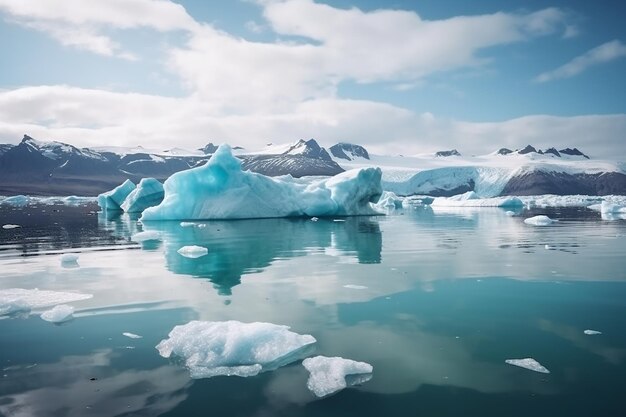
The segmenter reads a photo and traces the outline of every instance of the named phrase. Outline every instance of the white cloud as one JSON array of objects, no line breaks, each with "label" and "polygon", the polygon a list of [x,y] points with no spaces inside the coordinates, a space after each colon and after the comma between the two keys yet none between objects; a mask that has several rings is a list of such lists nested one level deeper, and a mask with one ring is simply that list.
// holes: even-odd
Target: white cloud
[{"label": "white cloud", "polygon": [[342,140],[362,144],[375,153],[413,154],[457,147],[462,153],[489,153],[501,147],[520,148],[529,143],[539,147],[578,147],[594,157],[613,158],[623,152],[623,133],[626,129],[626,115],[597,115],[570,117],[530,116],[497,123],[476,123],[439,118],[429,113],[419,114],[388,104],[369,101],[328,98],[304,101],[289,111],[270,114],[253,114],[214,116],[205,102],[196,97],[182,98],[168,98],[150,95],[117,93],[60,86],[41,86],[0,92],[0,141],[17,142],[25,132],[39,139],[55,139],[81,146],[119,145],[123,146],[140,144],[166,148],[177,146],[197,149],[209,141],[230,143],[257,150],[267,142],[282,143],[312,136],[327,146]]},{"label": "white cloud", "polygon": [[596,47],[577,57],[560,67],[554,70],[543,73],[536,77],[534,81],[539,82],[544,82],[551,81],[556,79],[569,78],[579,74],[594,66],[610,62],[622,57],[626,56],[626,46],[620,40],[613,40]]}]

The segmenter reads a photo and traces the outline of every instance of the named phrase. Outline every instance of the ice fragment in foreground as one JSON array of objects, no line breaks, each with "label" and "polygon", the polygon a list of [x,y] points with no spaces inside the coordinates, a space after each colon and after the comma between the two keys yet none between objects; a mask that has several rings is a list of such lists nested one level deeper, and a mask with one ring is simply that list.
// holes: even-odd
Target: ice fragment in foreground
[{"label": "ice fragment in foreground", "polygon": [[539,215],[537,216],[531,217],[524,220],[524,223],[531,225],[538,226],[545,226],[549,225],[558,221],[550,218],[547,216],[543,215]]},{"label": "ice fragment in foreground", "polygon": [[4,229],[13,229],[22,227],[20,225],[12,224],[6,224],[1,227]]},{"label": "ice fragment in foreground", "polygon": [[132,241],[140,243],[149,241],[153,241],[160,240],[161,238],[160,233],[155,231],[143,231],[133,235],[131,238]]},{"label": "ice fragment in foreground", "polygon": [[233,156],[229,145],[221,145],[205,165],[176,173],[169,177],[164,184],[165,198],[160,205],[146,209],[142,216],[141,221],[165,220],[224,219],[292,217],[311,217],[379,214],[370,204],[377,202],[382,192],[381,179],[382,171],[378,168],[366,168],[344,172],[329,179],[317,180],[308,184],[270,177],[242,170],[240,160]]},{"label": "ice fragment in foreground", "polygon": [[124,200],[120,207],[126,212],[131,213],[140,213],[149,207],[155,206],[161,203],[164,197],[163,185],[157,180],[153,178],[143,178]]},{"label": "ice fragment in foreground", "polygon": [[110,210],[122,210],[121,206],[130,193],[135,189],[135,185],[131,180],[126,180],[125,182],[112,190],[102,194],[98,195],[98,204],[103,211]]},{"label": "ice fragment in foreground", "polygon": [[68,254],[63,254],[61,257],[61,264],[64,265],[76,265],[79,257],[77,254],[71,253],[66,253]]},{"label": "ice fragment in foreground", "polygon": [[602,334],[602,332],[594,330],[586,329],[588,330],[584,330],[584,334],[589,335],[598,335]]},{"label": "ice fragment in foreground", "polygon": [[543,373],[550,373],[550,371],[538,362],[532,358],[526,358],[522,359],[509,359],[505,360],[506,363],[512,365],[524,368],[533,371]]},{"label": "ice fragment in foreground", "polygon": [[54,323],[59,323],[67,321],[73,319],[74,307],[67,305],[58,305],[47,311],[41,314],[41,318],[46,321]]},{"label": "ice fragment in foreground", "polygon": [[32,309],[45,307],[93,298],[91,294],[49,291],[34,289],[30,290],[26,289],[15,288],[13,289],[0,290],[0,316],[14,313],[22,311],[28,311]]},{"label": "ice fragment in foreground", "polygon": [[127,332],[122,333],[123,336],[133,339],[138,339],[143,337],[141,336],[133,333]]},{"label": "ice fragment in foreground", "polygon": [[208,249],[204,247],[193,245],[189,246],[184,246],[180,248],[177,252],[181,255],[188,258],[198,258],[204,256],[208,254]]},{"label": "ice fragment in foreground", "polygon": [[174,356],[183,358],[192,378],[207,378],[220,375],[248,377],[256,375],[260,372],[273,370],[307,356],[316,340],[313,336],[298,334],[290,331],[288,326],[260,322],[246,323],[235,321],[212,322],[200,321],[192,321],[186,324],[174,327],[168,338],[161,341],[156,347],[162,357],[168,358]]},{"label": "ice fragment in foreground", "polygon": [[359,362],[339,357],[333,357],[315,356],[317,357],[308,358],[303,361],[303,365],[310,373],[307,386],[316,396],[323,397],[341,390],[349,386],[363,383],[369,381],[372,377],[373,368],[370,364],[363,362]]}]

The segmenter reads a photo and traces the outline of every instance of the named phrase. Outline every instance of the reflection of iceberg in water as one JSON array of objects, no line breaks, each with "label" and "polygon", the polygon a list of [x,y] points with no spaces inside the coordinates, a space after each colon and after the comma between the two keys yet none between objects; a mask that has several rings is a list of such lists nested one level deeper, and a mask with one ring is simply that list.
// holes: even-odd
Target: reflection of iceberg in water
[{"label": "reflection of iceberg in water", "polygon": [[[205,227],[181,227],[178,222],[152,222],[144,224],[143,230],[155,230],[161,233],[167,266],[172,272],[211,279],[220,294],[229,295],[232,287],[239,284],[242,275],[255,272],[266,268],[276,259],[284,259],[316,252],[324,253],[326,248],[330,248],[333,255],[354,259],[361,263],[381,263],[382,235],[376,218],[366,217],[352,217],[343,222],[335,222],[329,219],[316,222],[300,219],[263,219],[228,221],[213,221],[204,223]],[[181,256],[177,251],[182,247],[189,245],[196,245],[208,248],[208,254],[200,258],[192,259]]]}]

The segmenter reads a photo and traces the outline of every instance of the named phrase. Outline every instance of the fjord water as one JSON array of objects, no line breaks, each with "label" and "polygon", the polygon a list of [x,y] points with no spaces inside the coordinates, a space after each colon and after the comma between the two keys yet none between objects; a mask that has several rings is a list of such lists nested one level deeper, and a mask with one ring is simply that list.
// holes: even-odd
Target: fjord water
[{"label": "fjord water", "polygon": [[[92,293],[94,298],[72,303],[76,310],[73,320],[56,326],[39,318],[40,311],[0,319],[0,414],[10,416],[223,415],[228,416],[561,416],[622,415],[626,351],[626,220],[602,221],[597,213],[582,209],[552,209],[523,211],[510,218],[500,209],[433,209],[419,205],[382,216],[327,219],[271,219],[199,222],[183,228],[178,221],[141,224],[127,215],[95,213],[95,206],[33,205],[19,208],[0,206],[1,224],[21,224],[20,228],[0,230],[0,290],[18,288]],[[306,389],[307,372],[299,362],[250,378],[226,377],[193,380],[180,361],[163,359],[154,348],[172,329],[191,320],[268,322],[290,326],[292,331],[316,337],[316,354],[343,357],[373,364],[373,379],[320,400]],[[505,364],[504,360],[532,357],[551,371],[548,375]],[[523,224],[523,218],[543,213],[560,221],[544,228]],[[176,250],[186,245],[206,246],[208,254],[195,260],[181,256]],[[129,238],[142,229],[157,231],[161,240],[137,244]],[[78,265],[61,265],[60,253],[79,253]],[[603,332],[598,335],[584,335],[586,328]],[[132,339],[123,335],[126,331],[143,337]]]}]

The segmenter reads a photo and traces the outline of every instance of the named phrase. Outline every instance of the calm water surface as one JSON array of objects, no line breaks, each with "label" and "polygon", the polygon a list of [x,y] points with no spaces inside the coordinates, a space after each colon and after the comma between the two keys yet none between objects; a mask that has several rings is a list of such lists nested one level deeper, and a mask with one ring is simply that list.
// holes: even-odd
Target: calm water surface
[{"label": "calm water surface", "polygon": [[[40,319],[41,310],[0,319],[0,414],[8,416],[485,416],[624,416],[623,384],[626,371],[626,221],[602,221],[597,214],[583,209],[554,209],[522,212],[510,218],[500,209],[444,210],[416,207],[378,217],[309,220],[283,219],[200,222],[204,227],[181,227],[178,221],[142,225],[128,216],[95,213],[96,206],[33,205],[19,208],[0,206],[0,224],[21,224],[17,229],[0,229],[0,289],[19,288],[93,293],[93,299],[71,303],[76,309],[74,320],[57,326]],[[226,377],[192,380],[181,363],[162,358],[154,347],[173,327],[192,320],[262,321],[291,326],[293,331],[317,338],[316,354],[345,357],[373,364],[374,373],[371,381],[320,400],[306,389],[307,371],[298,363],[248,378]],[[551,371],[547,375],[505,364],[505,359],[533,357]],[[524,225],[523,218],[544,213],[561,221],[547,228]],[[159,230],[162,240],[142,245],[131,242],[130,235],[143,230]],[[209,255],[196,259],[184,258],[176,252],[183,245],[207,246]],[[61,266],[60,253],[77,252],[79,267]],[[601,330],[601,335],[585,336],[584,329]],[[142,339],[128,339],[122,332],[140,334]]]}]

